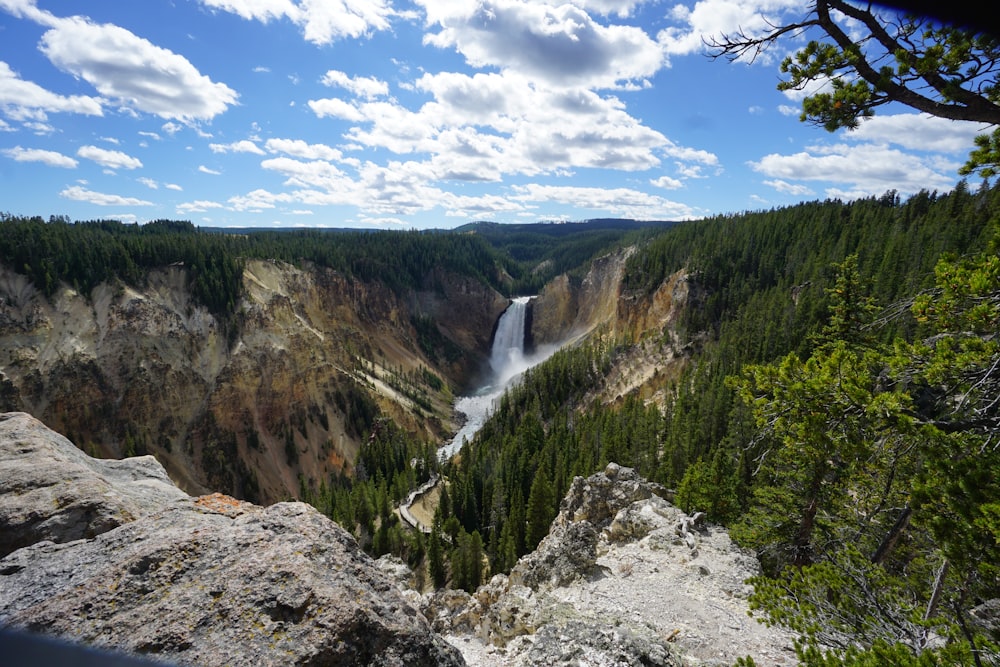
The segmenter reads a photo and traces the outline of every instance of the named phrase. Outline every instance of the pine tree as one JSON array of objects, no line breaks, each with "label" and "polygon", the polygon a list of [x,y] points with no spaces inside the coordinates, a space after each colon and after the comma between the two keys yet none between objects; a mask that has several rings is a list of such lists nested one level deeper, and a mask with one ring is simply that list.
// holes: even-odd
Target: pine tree
[{"label": "pine tree", "polygon": [[437,589],[444,587],[446,583],[446,571],[440,533],[439,534],[436,524],[432,529],[427,547],[427,555],[429,571],[433,585]]},{"label": "pine tree", "polygon": [[552,488],[544,468],[540,467],[536,473],[530,491],[526,511],[526,523],[525,546],[528,551],[532,551],[547,534],[551,523],[555,516],[554,501]]}]

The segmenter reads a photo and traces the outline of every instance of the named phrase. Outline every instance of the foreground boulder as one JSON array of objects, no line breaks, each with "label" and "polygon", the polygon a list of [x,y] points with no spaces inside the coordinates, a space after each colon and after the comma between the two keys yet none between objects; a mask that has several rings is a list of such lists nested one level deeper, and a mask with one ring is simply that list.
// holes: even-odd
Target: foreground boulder
[{"label": "foreground boulder", "polygon": [[136,457],[119,461],[94,459],[78,449],[64,437],[50,430],[37,420],[24,413],[2,413],[0,420],[0,558],[22,547],[46,540],[58,543],[93,537],[154,511],[173,501],[189,497],[172,483],[161,465],[151,456]]},{"label": "foreground boulder", "polygon": [[[40,473],[28,492],[4,485],[0,507],[24,506],[19,512],[9,511],[0,532],[22,535],[7,542],[15,547],[30,535],[42,540],[17,549],[0,560],[0,625],[38,632],[190,665],[314,664],[319,665],[461,665],[461,655],[433,633],[423,616],[413,608],[348,533],[305,503],[281,503],[265,508],[218,495],[193,498],[164,489],[162,469],[153,461],[142,461],[123,478],[105,474],[90,482],[98,492],[87,500],[66,504],[62,513],[47,507],[32,515],[32,496],[75,476],[90,479],[79,466],[100,472],[102,463],[92,464],[66,448],[76,448],[26,414],[12,413],[0,417],[0,479],[8,479],[7,470],[28,465],[33,454],[39,456],[37,470],[51,475],[47,484]],[[87,522],[87,516],[112,518]]]}]

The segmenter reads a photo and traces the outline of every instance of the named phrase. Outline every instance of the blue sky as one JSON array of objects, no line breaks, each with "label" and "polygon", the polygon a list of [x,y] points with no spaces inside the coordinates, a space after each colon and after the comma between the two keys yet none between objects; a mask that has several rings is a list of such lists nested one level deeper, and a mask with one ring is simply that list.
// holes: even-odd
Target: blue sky
[{"label": "blue sky", "polygon": [[702,38],[804,14],[807,0],[645,0],[205,0],[79,1],[0,0],[0,211],[21,215],[67,215],[73,219],[187,219],[199,226],[449,228],[475,220],[525,222],[613,217],[684,219],[833,198],[951,189],[979,126],[925,117],[891,106],[855,131],[832,134],[798,121],[802,98],[777,91],[779,60],[798,45],[790,40],[751,64],[708,59]]}]

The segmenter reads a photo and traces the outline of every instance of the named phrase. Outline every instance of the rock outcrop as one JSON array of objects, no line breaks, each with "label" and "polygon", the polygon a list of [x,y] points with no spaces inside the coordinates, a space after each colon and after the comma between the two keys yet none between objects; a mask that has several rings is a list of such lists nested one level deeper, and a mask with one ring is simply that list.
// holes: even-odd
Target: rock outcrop
[{"label": "rock outcrop", "polygon": [[0,536],[13,551],[0,560],[0,624],[188,665],[329,664],[402,665],[461,665],[461,655],[433,633],[428,623],[348,533],[304,503],[280,503],[264,508],[218,494],[193,498],[169,487],[165,471],[151,458],[120,462],[93,461],[27,414],[13,413],[0,416],[0,471],[2,522]]},{"label": "rock outcrop", "polygon": [[725,530],[695,520],[665,500],[666,490],[639,477],[634,471],[611,463],[604,471],[587,478],[574,479],[550,531],[537,550],[521,559],[509,576],[497,575],[472,596],[448,590],[423,596],[423,611],[438,631],[447,634],[471,664],[492,667],[572,663],[597,667],[625,665],[728,665],[749,654],[759,664],[794,665],[791,636],[748,618],[746,579],[760,571],[755,559],[732,544]]},{"label": "rock outcrop", "polygon": [[8,413],[0,415],[0,548],[0,558],[18,549],[43,541],[59,543],[94,537],[147,514],[154,509],[187,496],[172,483],[159,463],[151,455],[122,460],[102,460],[89,457],[62,436],[48,429],[38,421],[24,414]]}]

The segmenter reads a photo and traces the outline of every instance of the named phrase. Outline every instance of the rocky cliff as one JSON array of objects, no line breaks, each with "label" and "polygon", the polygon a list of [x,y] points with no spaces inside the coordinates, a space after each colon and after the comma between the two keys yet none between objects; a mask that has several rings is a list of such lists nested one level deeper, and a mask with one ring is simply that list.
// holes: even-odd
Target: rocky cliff
[{"label": "rocky cliff", "polygon": [[576,280],[565,274],[552,280],[532,302],[532,340],[538,345],[571,343],[588,338],[599,338],[611,343],[624,341],[631,344],[616,358],[612,371],[599,386],[593,387],[589,398],[611,403],[634,391],[647,400],[662,401],[666,378],[679,375],[690,355],[692,341],[686,340],[678,330],[678,323],[683,312],[694,301],[686,271],[678,271],[651,293],[629,293],[623,286],[626,263],[636,248],[629,247],[595,259],[582,279]]},{"label": "rocky cliff", "polygon": [[185,491],[196,493],[219,491],[265,502],[297,496],[300,480],[326,480],[330,474],[349,470],[374,413],[384,414],[412,433],[431,439],[452,431],[451,389],[462,387],[478,370],[489,349],[492,327],[508,300],[481,283],[441,273],[428,282],[434,291],[398,294],[377,283],[358,281],[325,269],[254,260],[244,269],[244,297],[232,321],[221,321],[191,300],[183,265],[150,272],[142,289],[120,284],[103,284],[85,296],[65,285],[48,301],[23,276],[0,266],[0,410],[24,410],[40,418],[91,454],[114,458],[153,452]]},{"label": "rocky cliff", "polygon": [[748,616],[746,579],[760,572],[756,559],[732,544],[725,530],[704,523],[699,515],[688,516],[665,500],[666,490],[639,477],[633,470],[611,463],[604,472],[573,480],[549,533],[536,550],[521,559],[508,576],[498,575],[471,596],[459,591],[439,591],[420,598],[426,617],[464,653],[468,663],[485,667],[572,664],[600,667],[635,665],[670,667],[733,664],[738,658],[749,655],[760,665],[795,665],[791,635],[763,625]]},{"label": "rocky cliff", "polygon": [[62,637],[107,649],[151,656],[177,664],[204,665],[312,664],[317,665],[461,665],[461,655],[433,633],[428,623],[345,531],[303,503],[280,503],[264,508],[217,494],[191,498],[171,485],[163,468],[150,456],[112,462],[91,459],[28,414],[7,413],[0,418],[0,626]]}]

